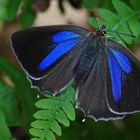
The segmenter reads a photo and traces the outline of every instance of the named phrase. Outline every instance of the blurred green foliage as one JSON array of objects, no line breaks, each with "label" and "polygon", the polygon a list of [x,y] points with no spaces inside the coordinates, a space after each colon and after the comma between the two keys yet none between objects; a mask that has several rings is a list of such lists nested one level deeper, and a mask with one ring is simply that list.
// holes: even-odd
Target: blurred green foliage
[{"label": "blurred green foliage", "polygon": [[3,111],[0,111],[0,124],[1,134],[0,132],[1,136],[0,140],[7,139],[5,140],[10,140],[11,139],[12,140],[12,136],[10,132],[7,124],[5,119],[5,115],[4,115]]},{"label": "blurred green foliage", "polygon": [[[133,35],[137,36],[140,35],[139,26],[140,28],[139,14],[140,10],[135,10],[133,9],[123,2],[118,0],[112,0],[112,3],[115,10],[115,12],[113,12],[109,10],[102,8],[98,8],[98,12],[100,16],[103,20],[99,19],[98,18],[99,26],[100,27],[104,24],[106,25],[107,33],[107,35],[114,39],[115,40],[122,43],[123,44],[127,43],[128,44],[132,44],[134,40],[135,39],[131,37],[126,35],[118,34],[120,33],[124,33],[129,35]],[[89,23],[94,26],[96,27],[98,26],[93,17],[89,17]]]},{"label": "blurred green foliage", "polygon": [[[30,129],[30,124],[33,120],[33,118],[32,116],[36,109],[35,109],[34,105],[37,99],[36,98],[36,90],[35,92],[32,88],[31,90],[30,84],[27,80],[25,74],[17,67],[12,64],[8,61],[4,59],[0,58],[0,71],[2,71],[5,76],[6,79],[6,77],[13,83],[12,85],[7,83],[4,79],[0,79],[0,107],[1,113],[5,119],[3,119],[3,123],[4,125],[6,120],[8,126],[22,126],[22,125],[26,126],[26,132],[28,132],[29,127]],[[3,131],[0,131],[0,136],[2,136]],[[1,137],[0,137],[3,140],[5,139]]]},{"label": "blurred green foliage", "polygon": [[8,21],[10,21],[15,20],[18,14],[20,15],[20,19],[19,17],[20,23],[22,28],[30,27],[33,23],[35,18],[35,12],[33,11],[31,5],[32,7],[33,0],[22,0],[24,1],[18,0],[1,0],[0,3],[0,19],[7,22]]},{"label": "blurred green foliage", "polygon": [[83,0],[83,3],[82,3],[85,8],[90,9],[91,9],[97,6],[101,1],[102,0]]},{"label": "blurred green foliage", "polygon": [[[13,64],[10,59],[0,57],[0,131],[0,140],[13,140],[19,139],[13,131],[14,127],[22,127],[22,131],[25,131],[27,137],[23,140],[29,139],[30,135],[28,131],[30,127],[30,133],[37,138],[32,138],[32,140],[46,140],[44,139],[51,140],[59,139],[66,140],[96,140],[96,139],[100,140],[104,139],[105,140],[140,140],[140,114],[138,113],[125,118],[124,120],[111,121],[107,122],[102,121],[96,122],[90,118],[84,123],[82,123],[83,115],[80,111],[76,111],[76,119],[75,116],[75,111],[73,106],[74,100],[74,88],[70,87],[63,92],[60,96],[54,97],[47,95],[47,97],[41,96],[41,99],[37,99],[38,92],[31,88],[30,84],[27,80],[24,72],[18,67]],[[98,22],[100,26],[105,22],[107,26],[107,30],[112,31],[120,32],[140,36],[140,0],[103,0],[105,1],[97,0],[67,0],[75,9],[84,8],[88,10],[92,10],[96,13]],[[0,0],[0,19],[3,24],[10,23],[16,21],[23,28],[27,28],[32,26],[36,17],[37,12],[47,10],[50,4],[51,0]],[[114,39],[130,45],[134,42],[133,38],[108,32],[108,36],[110,36]],[[67,10],[64,4],[64,0],[58,0],[58,7],[63,14]],[[93,17],[89,17],[89,25],[98,27]],[[42,8],[38,3],[43,1],[47,5]],[[138,42],[140,43],[139,36]],[[36,106],[35,108],[34,103]]]}]

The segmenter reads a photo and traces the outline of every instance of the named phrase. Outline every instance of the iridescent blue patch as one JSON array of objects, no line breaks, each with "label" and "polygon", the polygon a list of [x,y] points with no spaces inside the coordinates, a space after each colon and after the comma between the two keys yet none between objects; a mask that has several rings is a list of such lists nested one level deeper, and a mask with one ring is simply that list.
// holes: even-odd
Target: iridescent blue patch
[{"label": "iridescent blue patch", "polygon": [[74,32],[70,31],[63,31],[59,32],[53,35],[55,36],[52,37],[52,41],[56,43],[63,42],[61,41],[66,41],[66,40],[75,38],[80,37],[80,35]]},{"label": "iridescent blue patch", "polygon": [[[111,53],[110,51],[108,59],[109,64],[110,76],[111,74],[112,89],[113,95],[115,102],[118,102],[120,100],[122,92],[122,80],[126,80],[126,77],[125,72],[126,74],[130,73],[132,71],[132,67],[131,63],[127,57],[127,56],[120,52],[115,50],[111,49]],[[123,73],[124,71],[125,73]]]},{"label": "iridescent blue patch", "polygon": [[113,55],[110,53],[108,59],[109,64],[109,68],[111,76],[112,88],[113,95],[115,102],[118,102],[121,97],[121,69],[119,65],[118,64],[118,63]]},{"label": "iridescent blue patch", "polygon": [[60,58],[62,56],[69,51],[75,46],[77,45],[77,44],[80,40],[80,35],[74,32],[70,31],[62,31],[55,33],[52,37],[52,43],[54,44],[48,47],[52,49],[52,50],[40,63],[38,67],[38,70],[41,71],[45,70],[47,68]]},{"label": "iridescent blue patch", "polygon": [[80,40],[80,38],[76,38],[78,39],[73,39],[66,41],[63,42],[58,44],[50,53],[50,54],[43,59],[40,63],[38,67],[38,70],[41,71],[45,70],[47,68],[52,64],[58,59],[62,56],[67,52],[71,50],[75,45],[77,45]]},{"label": "iridescent blue patch", "polygon": [[128,58],[126,57],[128,56],[126,56],[122,53],[116,50],[111,49],[111,50],[113,54],[117,60],[119,64],[120,65],[122,70],[127,73],[131,72],[132,68],[132,66]]}]

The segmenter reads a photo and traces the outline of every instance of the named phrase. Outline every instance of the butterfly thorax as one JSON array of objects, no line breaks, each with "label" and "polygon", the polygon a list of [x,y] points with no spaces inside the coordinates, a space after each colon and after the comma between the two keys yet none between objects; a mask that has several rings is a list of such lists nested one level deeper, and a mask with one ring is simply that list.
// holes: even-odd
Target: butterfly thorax
[{"label": "butterfly thorax", "polygon": [[[82,55],[81,53],[81,57],[80,61],[77,66],[74,72],[75,74],[75,79],[76,83],[80,84],[84,82],[88,76],[90,72],[90,68],[91,70],[93,66],[96,61],[97,56],[101,54],[104,50],[105,49],[104,44],[104,39],[101,38],[103,37],[98,36],[98,37],[96,36],[92,33],[90,33],[85,42],[86,42],[84,46],[82,46],[86,49],[84,49]],[[85,46],[87,47],[84,47]]]},{"label": "butterfly thorax", "polygon": [[99,36],[97,37],[101,37],[105,36],[106,32],[106,26],[104,25],[100,28],[96,28],[96,32],[95,30],[94,35]]}]

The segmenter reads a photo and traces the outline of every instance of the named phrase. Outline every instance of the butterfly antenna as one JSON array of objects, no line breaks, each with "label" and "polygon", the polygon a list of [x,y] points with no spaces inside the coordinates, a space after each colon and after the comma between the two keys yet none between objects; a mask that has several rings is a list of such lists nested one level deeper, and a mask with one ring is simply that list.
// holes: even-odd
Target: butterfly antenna
[{"label": "butterfly antenna", "polygon": [[131,34],[132,35],[125,33],[114,31],[107,31],[110,32],[123,35],[131,37],[136,38],[136,36]]},{"label": "butterfly antenna", "polygon": [[92,10],[91,12],[90,10],[89,15],[90,16],[94,18],[97,25],[97,28],[99,28],[99,24],[95,15]]}]

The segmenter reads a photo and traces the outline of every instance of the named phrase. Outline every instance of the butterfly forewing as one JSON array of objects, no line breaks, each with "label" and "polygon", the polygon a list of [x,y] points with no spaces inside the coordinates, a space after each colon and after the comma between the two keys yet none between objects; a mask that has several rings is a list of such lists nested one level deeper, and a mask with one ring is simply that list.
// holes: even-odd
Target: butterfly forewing
[{"label": "butterfly forewing", "polygon": [[72,26],[48,26],[46,27],[36,27],[14,33],[11,38],[14,51],[20,62],[23,67],[31,78],[36,79],[38,79],[50,72],[57,64],[61,62],[74,47],[79,45],[83,40],[88,32],[89,31],[80,27]]}]

